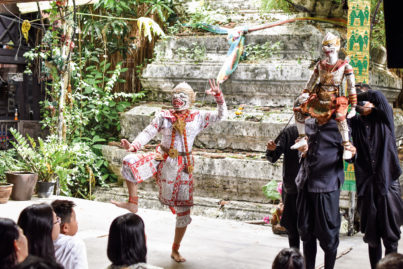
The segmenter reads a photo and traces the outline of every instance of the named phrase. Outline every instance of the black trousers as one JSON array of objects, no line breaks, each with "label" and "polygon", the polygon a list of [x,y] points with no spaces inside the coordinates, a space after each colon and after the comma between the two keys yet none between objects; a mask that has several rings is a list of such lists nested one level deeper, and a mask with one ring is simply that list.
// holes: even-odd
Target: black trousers
[{"label": "black trousers", "polygon": [[340,190],[323,193],[313,193],[303,189],[298,194],[297,200],[298,222],[298,230],[303,242],[303,251],[305,258],[307,269],[314,269],[317,249],[316,244],[317,239],[325,254],[325,269],[330,269],[334,268],[339,242],[340,217],[339,204]]},{"label": "black trousers", "polygon": [[287,229],[289,245],[290,248],[295,248],[300,249],[300,237],[298,232],[297,223],[297,210],[296,206],[297,198],[297,193],[288,193],[283,190],[282,197],[284,205],[283,213],[281,219],[280,224]]},{"label": "black trousers", "polygon": [[368,249],[370,262],[372,268],[375,268],[377,264],[382,257],[382,251],[381,238],[385,249],[385,255],[393,252],[397,252],[398,245],[398,241],[400,238],[400,226],[403,225],[403,202],[401,198],[401,192],[399,182],[397,179],[390,187],[386,195],[381,195],[377,190],[374,184],[369,184],[366,189],[363,196],[359,196],[357,200],[357,207],[360,218],[360,228],[362,233],[364,233],[364,242],[368,243]]}]

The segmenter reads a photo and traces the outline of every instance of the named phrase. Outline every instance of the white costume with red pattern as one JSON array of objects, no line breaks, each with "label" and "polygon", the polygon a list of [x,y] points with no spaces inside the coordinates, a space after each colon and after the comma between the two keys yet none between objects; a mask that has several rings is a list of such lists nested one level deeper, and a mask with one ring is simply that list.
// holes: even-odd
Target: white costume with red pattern
[{"label": "white costume with red pattern", "polygon": [[[170,148],[172,139],[173,125],[177,119],[174,114],[175,110],[166,110],[159,113],[153,120],[135,139],[132,144],[139,148],[145,145],[159,133],[162,133],[161,143],[156,149],[165,159],[161,161],[155,160],[156,152],[145,154],[129,154],[123,160],[123,164],[121,172],[124,178],[135,183],[139,183],[153,176],[156,176],[156,181],[159,187],[159,198],[162,204],[167,205],[176,210],[177,214],[177,227],[184,227],[190,223],[191,219],[189,215],[191,206],[193,205],[193,177],[192,173],[187,173],[186,169],[187,165],[186,149],[183,135],[178,132],[175,135],[173,147],[179,152],[179,156],[175,158],[169,157],[166,151]],[[198,111],[196,110],[190,111],[186,119],[186,124],[187,148],[191,151],[196,136],[204,129],[211,124],[227,118],[227,108],[222,93],[214,98],[216,98],[218,108],[216,112]],[[190,152],[191,165],[194,166],[194,160]]]}]

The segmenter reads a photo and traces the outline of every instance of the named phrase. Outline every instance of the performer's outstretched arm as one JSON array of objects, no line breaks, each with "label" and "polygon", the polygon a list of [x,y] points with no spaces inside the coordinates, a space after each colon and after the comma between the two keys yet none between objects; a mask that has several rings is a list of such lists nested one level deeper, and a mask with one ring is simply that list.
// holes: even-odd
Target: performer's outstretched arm
[{"label": "performer's outstretched arm", "polygon": [[142,148],[145,145],[152,139],[156,136],[160,129],[162,125],[163,121],[163,112],[160,112],[152,121],[142,132],[138,134],[134,141],[130,144],[126,139],[122,139],[121,142],[122,146],[127,150],[132,152],[136,152]]},{"label": "performer's outstretched arm", "polygon": [[203,119],[203,126],[201,127],[206,128],[209,124],[224,120],[228,117],[228,112],[224,97],[222,92],[220,88],[219,89],[219,84],[214,81],[215,80],[209,80],[211,88],[205,92],[208,93],[206,94],[212,95],[215,99],[217,103],[217,112],[206,112],[206,113],[202,115]]}]

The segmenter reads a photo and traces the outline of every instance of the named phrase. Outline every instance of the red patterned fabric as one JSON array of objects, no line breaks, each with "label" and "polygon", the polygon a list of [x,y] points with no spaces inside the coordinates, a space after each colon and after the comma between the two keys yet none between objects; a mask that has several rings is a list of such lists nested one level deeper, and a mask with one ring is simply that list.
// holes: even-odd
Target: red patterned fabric
[{"label": "red patterned fabric", "polygon": [[190,210],[188,210],[184,212],[179,212],[178,211],[177,216],[185,216],[190,214]]},{"label": "red patterned fabric", "polygon": [[123,160],[123,164],[129,166],[138,184],[139,183],[143,182],[143,181],[148,178],[144,178],[140,172],[141,167],[146,166],[151,167],[145,172],[150,171],[151,171],[152,175],[154,176],[157,172],[151,161],[155,159],[155,153],[150,153],[142,156],[139,160],[134,163],[129,163]]},{"label": "red patterned fabric", "polygon": [[[170,120],[172,123],[176,122],[176,118],[174,114],[176,112],[173,109],[169,110],[162,111],[163,113],[163,117]],[[188,122],[190,122],[194,120],[195,118],[199,113],[199,111],[191,111],[185,121]]]}]

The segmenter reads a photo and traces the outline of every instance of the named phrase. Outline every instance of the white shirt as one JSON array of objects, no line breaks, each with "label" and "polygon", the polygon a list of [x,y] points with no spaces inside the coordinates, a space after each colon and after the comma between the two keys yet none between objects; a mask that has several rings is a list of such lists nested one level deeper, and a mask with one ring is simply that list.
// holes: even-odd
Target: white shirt
[{"label": "white shirt", "polygon": [[105,269],[164,269],[161,267],[159,267],[144,263],[138,263],[133,265],[127,266],[120,266],[110,265]]},{"label": "white shirt", "polygon": [[54,242],[56,261],[62,265],[63,265],[65,269],[88,269],[88,263],[86,251],[86,247],[84,241],[76,236],[71,236],[60,234],[58,238]]}]

